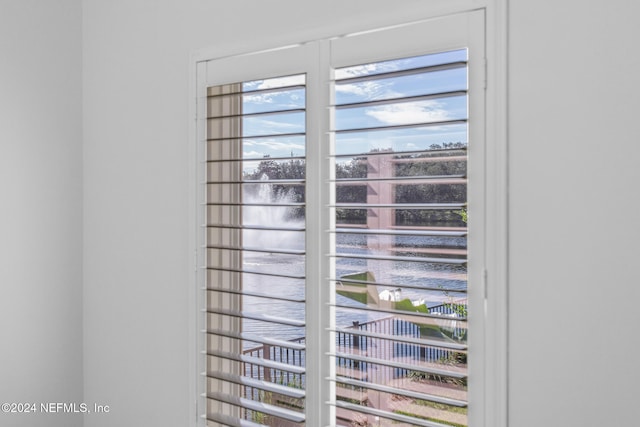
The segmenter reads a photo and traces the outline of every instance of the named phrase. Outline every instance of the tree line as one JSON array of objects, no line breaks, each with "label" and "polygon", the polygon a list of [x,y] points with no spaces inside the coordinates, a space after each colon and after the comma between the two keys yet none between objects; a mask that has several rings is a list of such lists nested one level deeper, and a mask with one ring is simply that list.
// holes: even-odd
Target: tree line
[{"label": "tree line", "polygon": [[[390,150],[371,150],[371,155],[379,155],[387,153],[400,162],[394,162],[391,173],[395,177],[441,177],[466,175],[466,144],[460,142],[431,145],[428,150],[417,153],[395,153]],[[393,199],[395,203],[465,203],[467,187],[464,183],[426,183],[417,184],[413,183],[399,183],[393,186],[394,192]],[[361,155],[344,162],[335,162],[335,176],[338,181],[336,188],[336,203],[367,203],[368,185],[361,183],[340,183],[339,179],[366,179],[369,173],[370,164],[367,155]],[[446,226],[465,226],[460,210],[395,209],[396,225],[417,226],[437,225]],[[253,172],[244,174],[244,180],[259,180],[265,176],[272,180],[305,178],[305,162],[302,158],[280,161],[265,157]],[[278,197],[286,195],[289,201],[302,202],[306,199],[304,185],[281,184],[273,183],[271,193]],[[367,209],[345,209],[337,208],[336,213],[336,223],[359,224],[366,224],[367,216]],[[301,209],[291,215],[299,218],[305,214]]]}]

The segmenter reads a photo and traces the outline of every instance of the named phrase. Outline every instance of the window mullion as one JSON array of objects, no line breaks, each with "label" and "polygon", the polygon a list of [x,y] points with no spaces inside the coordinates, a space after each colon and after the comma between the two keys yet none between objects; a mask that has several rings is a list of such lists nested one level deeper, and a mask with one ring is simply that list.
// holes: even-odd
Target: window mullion
[{"label": "window mullion", "polygon": [[333,376],[335,368],[328,355],[333,351],[334,344],[329,330],[334,326],[331,311],[331,306],[333,294],[329,277],[333,267],[333,261],[328,255],[335,236],[327,231],[333,228],[333,217],[330,213],[329,207],[333,201],[330,182],[333,166],[329,156],[330,150],[329,131],[330,127],[329,42],[314,43],[315,49],[310,50],[308,81],[307,128],[307,248],[307,354],[307,397],[306,414],[307,426],[320,427],[333,425],[335,420],[335,407],[326,404],[333,398],[335,385],[326,379]]}]

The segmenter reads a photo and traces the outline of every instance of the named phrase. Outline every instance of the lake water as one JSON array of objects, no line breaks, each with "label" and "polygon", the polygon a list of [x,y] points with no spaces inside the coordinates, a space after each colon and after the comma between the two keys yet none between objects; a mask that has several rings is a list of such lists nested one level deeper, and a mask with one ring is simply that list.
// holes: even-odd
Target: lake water
[{"label": "lake water", "polygon": [[[364,259],[336,258],[336,274],[338,278],[348,274],[370,271],[374,274],[376,281],[395,286],[378,286],[377,292],[401,288],[402,299],[407,298],[413,301],[423,301],[429,307],[464,298],[465,294],[458,291],[466,290],[466,266],[420,262],[394,261],[377,261],[373,263]],[[244,270],[296,275],[305,275],[305,256],[258,253],[254,252],[245,255],[243,262]],[[305,299],[304,281],[252,274],[245,274],[243,278],[243,286],[246,291],[251,292],[267,293],[275,298],[281,297]],[[269,315],[300,321],[304,321],[305,311],[305,303],[267,299],[258,297],[244,297],[244,311]],[[260,335],[289,340],[305,336],[304,328],[254,320],[244,319],[243,331]],[[350,234],[344,235],[338,234],[337,240],[336,254],[372,254],[377,252],[366,247],[366,236]],[[389,316],[384,313],[365,313],[358,310],[336,309],[336,327],[349,327],[356,321],[363,323]],[[407,246],[407,250],[413,247],[456,246],[460,247],[464,245],[463,237],[452,243],[451,238],[429,237],[407,237],[395,242]],[[336,304],[354,307],[364,307],[364,304],[338,294],[336,298]],[[432,290],[416,289],[412,287],[434,288],[443,290]],[[302,250],[302,242],[291,246]]]}]

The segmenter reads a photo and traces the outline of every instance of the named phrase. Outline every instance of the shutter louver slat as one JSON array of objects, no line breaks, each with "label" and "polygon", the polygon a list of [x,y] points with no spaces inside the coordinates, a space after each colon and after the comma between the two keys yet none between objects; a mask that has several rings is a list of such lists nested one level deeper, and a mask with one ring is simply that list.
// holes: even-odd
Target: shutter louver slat
[{"label": "shutter louver slat", "polygon": [[258,320],[277,324],[301,327],[305,327],[305,322],[294,319],[281,317],[263,313],[258,313],[243,311],[237,311],[228,309],[218,308],[213,309],[211,308],[206,310],[208,313],[248,319]]},{"label": "shutter louver slat", "polygon": [[279,115],[277,114],[302,112],[306,111],[302,108],[290,108],[288,109],[272,110],[260,112],[247,113],[241,114],[232,114],[224,115],[209,117],[208,119],[214,120],[223,119],[244,118],[260,116]]},{"label": "shutter louver slat", "polygon": [[[442,286],[435,287],[418,284],[409,284],[405,283],[402,287],[409,289],[413,289],[425,291],[447,292],[454,294],[466,294],[467,290],[463,288],[453,288]],[[360,280],[349,278],[347,283],[365,286],[377,287],[379,286],[389,288],[397,287],[397,283],[389,283],[373,281]],[[442,275],[434,274],[438,272],[426,272],[423,278],[426,279],[437,279],[442,277]],[[331,281],[338,282],[338,286],[342,286],[342,281],[335,279],[331,279]],[[457,279],[457,281],[463,281],[467,279],[463,278],[461,279]],[[433,273],[433,277],[429,276]]]},{"label": "shutter louver slat", "polygon": [[248,377],[215,371],[207,372],[207,377],[225,380],[225,381],[260,389],[261,390],[273,392],[286,396],[298,399],[304,398],[306,393],[302,390],[284,386],[270,382],[248,378]]},{"label": "shutter louver slat", "polygon": [[337,401],[333,403],[339,407],[376,416],[385,418],[403,423],[409,423],[409,425],[415,425],[425,427],[449,427],[448,425],[436,422],[432,422],[409,416],[401,415],[395,413],[373,409],[365,406],[353,404],[342,401]]},{"label": "shutter louver slat", "polygon": [[218,203],[212,202],[206,204],[209,206],[228,206],[249,207],[253,206],[258,207],[303,207],[306,205],[303,203],[296,203],[292,202],[288,203],[268,203],[264,202],[244,203],[236,203],[226,202]]},{"label": "shutter louver slat", "polygon": [[342,229],[337,229],[333,231],[334,233],[351,234],[363,234],[386,235],[397,235],[425,236],[456,237],[465,237],[467,232],[453,231],[429,230],[403,230],[394,228],[394,229],[381,230],[373,229],[354,229],[344,228]]},{"label": "shutter louver slat", "polygon": [[421,67],[411,68],[396,71],[380,72],[376,72],[362,76],[347,77],[348,74],[340,75],[340,70],[336,71],[335,82],[336,86],[343,84],[349,84],[366,81],[375,81],[383,79],[387,79],[393,77],[400,77],[430,72],[434,72],[450,70],[461,68],[464,68],[468,65],[466,61],[455,62]]},{"label": "shutter louver slat", "polygon": [[336,204],[328,206],[332,208],[351,209],[360,209],[375,208],[386,209],[384,208],[393,209],[411,209],[434,210],[460,210],[465,208],[467,204],[461,203],[398,203],[400,204],[392,203],[336,203]]},{"label": "shutter louver slat", "polygon": [[[282,138],[285,137],[304,137],[306,133],[302,132],[284,132],[282,133],[278,133],[258,135],[251,135],[251,140],[260,139]],[[219,136],[221,137],[207,138],[207,141],[214,141],[219,142],[230,141],[234,141],[241,140],[246,138],[246,136]],[[222,159],[217,160],[222,162]]]},{"label": "shutter louver slat", "polygon": [[417,257],[389,256],[363,255],[350,254],[332,254],[331,257],[340,258],[347,258],[380,261],[387,261],[418,262],[440,264],[452,264],[461,265],[466,263],[466,259],[444,258]]},{"label": "shutter louver slat", "polygon": [[460,351],[466,351],[468,346],[450,342],[416,338],[412,338],[403,336],[383,334],[361,330],[354,331],[353,329],[339,328],[330,329],[331,332],[346,334],[351,334],[358,337],[360,336],[365,337],[376,338],[382,340],[401,342],[409,344],[415,344],[417,345],[448,349]]},{"label": "shutter louver slat", "polygon": [[218,245],[207,245],[206,248],[209,249],[220,249],[236,251],[251,252],[269,253],[273,254],[292,255],[305,255],[305,250],[286,250],[273,248],[263,247],[265,248],[257,247],[237,247]]},{"label": "shutter louver slat", "polygon": [[[426,322],[426,319],[443,320],[443,317],[439,314],[430,314],[425,312],[421,312],[417,310],[413,311],[388,309],[369,306],[361,306],[333,303],[335,304],[330,304],[331,307],[340,308],[348,310],[361,311],[372,313],[377,313],[390,314],[410,318],[415,321],[421,318]],[[463,317],[457,317],[446,320],[465,321],[468,320]],[[358,335],[358,332],[353,334]]]},{"label": "shutter louver slat", "polygon": [[389,181],[393,181],[397,183],[414,183],[439,184],[466,183],[466,176],[462,175],[445,175],[441,176],[422,176],[400,177],[370,178],[344,178],[330,181],[340,185],[348,185],[360,184],[365,185],[370,182]]},{"label": "shutter louver slat", "polygon": [[293,279],[302,279],[306,278],[302,275],[281,274],[269,272],[261,272],[249,270],[241,269],[236,269],[217,267],[207,267],[207,270],[222,271],[234,273],[238,273],[251,274],[263,276],[277,277]]},{"label": "shutter louver slat", "polygon": [[358,127],[346,129],[334,129],[332,132],[336,134],[342,134],[366,132],[412,129],[415,128],[439,127],[447,125],[455,125],[453,124],[464,125],[467,123],[467,119],[450,119],[452,120],[428,121],[415,123],[405,124],[384,125],[371,128],[367,127]]},{"label": "shutter louver slat", "polygon": [[382,386],[371,383],[344,377],[336,377],[335,381],[338,383],[364,388],[380,391],[387,393],[394,394],[399,396],[408,397],[421,400],[425,400],[446,405],[461,407],[466,407],[468,402],[448,398],[411,391],[411,390]]},{"label": "shutter louver slat", "polygon": [[466,95],[466,91],[455,91],[451,92],[443,92],[423,95],[409,96],[397,98],[387,98],[379,100],[364,101],[351,103],[337,104],[333,106],[336,110],[374,106],[411,102],[449,97],[464,96]]},{"label": "shutter louver slat", "polygon": [[[243,158],[230,158],[214,159],[210,159],[205,162],[209,163],[216,163],[239,162],[258,162],[264,160],[264,157],[245,157]],[[306,158],[303,156],[272,156],[268,158],[275,161],[286,160],[303,160]],[[262,137],[254,137],[251,139],[258,139]],[[302,136],[305,134],[300,134],[298,135]]]},{"label": "shutter louver slat", "polygon": [[218,392],[207,393],[208,398],[231,404],[242,408],[263,413],[297,423],[304,422],[305,418],[303,413],[290,410],[270,404],[258,402],[254,400],[239,397]]},{"label": "shutter louver slat", "polygon": [[220,423],[226,426],[237,427],[268,427],[263,424],[257,423],[243,419],[238,418],[222,414],[216,413],[211,413],[203,417],[208,420]]},{"label": "shutter louver slat", "polygon": [[233,229],[252,230],[256,230],[279,231],[291,231],[304,232],[306,228],[294,227],[265,227],[267,226],[261,227],[256,225],[248,226],[238,226],[222,224],[207,224],[206,227],[209,228],[218,228]]},{"label": "shutter louver slat", "polygon": [[271,294],[262,293],[258,292],[244,291],[240,291],[226,288],[216,287],[209,286],[208,288],[204,288],[203,290],[210,291],[221,292],[240,295],[250,296],[268,299],[272,300],[285,301],[297,303],[303,303],[306,301],[302,298],[298,298],[279,295],[278,296],[274,296]]},{"label": "shutter louver slat", "polygon": [[244,340],[253,342],[278,346],[299,350],[303,350],[306,348],[304,344],[296,343],[296,342],[280,340],[247,333],[240,333],[227,330],[222,330],[218,329],[214,330],[210,329],[205,332],[209,334]]},{"label": "shutter louver slat", "polygon": [[414,371],[446,377],[449,377],[459,379],[466,379],[466,374],[459,372],[425,366],[417,364],[411,364],[395,361],[391,361],[384,359],[380,359],[369,357],[360,356],[356,354],[342,353],[335,353],[330,355],[337,358],[352,360],[354,361],[366,363],[373,366],[385,366]]},{"label": "shutter louver slat", "polygon": [[[405,156],[408,155],[417,155],[428,156],[425,158],[434,159],[444,159],[449,160],[454,156],[447,156],[447,153],[454,153],[459,154],[460,152],[465,153],[467,148],[464,146],[448,149],[450,148],[435,148],[431,146],[421,150],[411,149],[406,149],[395,150],[394,153]],[[388,156],[388,152],[381,151],[373,152],[336,153],[333,157],[337,159],[346,158],[366,158],[370,157],[374,158],[380,156]],[[455,160],[466,160],[466,156],[455,156],[459,158],[453,158]]]},{"label": "shutter louver slat", "polygon": [[275,362],[267,359],[228,352],[213,350],[207,351],[207,355],[230,360],[243,362],[265,367],[301,374],[302,374],[306,371],[303,367],[291,365],[286,363]]}]

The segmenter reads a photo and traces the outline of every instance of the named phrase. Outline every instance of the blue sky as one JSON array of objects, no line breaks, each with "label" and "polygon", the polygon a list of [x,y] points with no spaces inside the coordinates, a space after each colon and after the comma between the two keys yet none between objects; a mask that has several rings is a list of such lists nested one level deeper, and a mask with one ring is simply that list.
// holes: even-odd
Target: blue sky
[{"label": "blue sky", "polygon": [[[466,49],[362,65],[335,70],[335,99],[337,105],[453,91],[465,91],[467,86],[467,74],[464,68],[387,78],[374,78],[363,81],[341,81],[352,77],[371,76],[386,72],[466,60]],[[335,130],[382,127],[427,122],[439,122],[448,120],[465,119],[467,115],[466,95],[430,99],[425,99],[352,108],[335,109]],[[411,128],[360,132],[336,133],[336,154],[348,154],[365,153],[373,149],[392,149],[396,151],[411,151],[428,149],[430,145],[446,142],[467,142],[466,124],[452,124]],[[304,133],[305,112],[295,112],[243,117],[243,157],[248,158],[260,158],[266,155],[273,157],[300,156],[305,154],[305,140],[303,136],[288,136],[261,138],[255,136],[297,133]],[[303,109],[306,101],[303,87],[289,87],[305,84],[305,75],[298,75],[243,83],[243,114],[292,109]],[[249,171],[255,167],[255,162],[247,162],[244,169]],[[255,92],[264,89],[274,89],[267,92]]]}]

